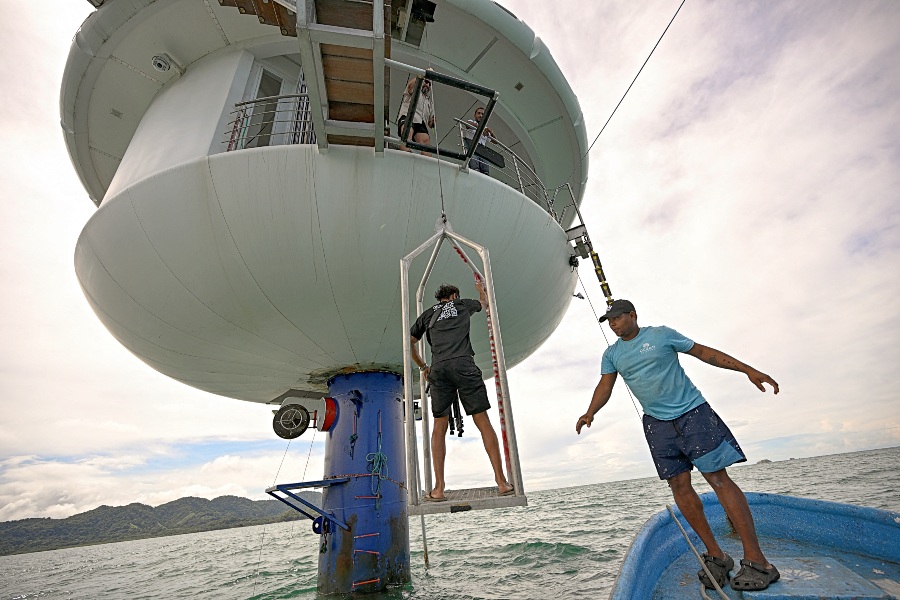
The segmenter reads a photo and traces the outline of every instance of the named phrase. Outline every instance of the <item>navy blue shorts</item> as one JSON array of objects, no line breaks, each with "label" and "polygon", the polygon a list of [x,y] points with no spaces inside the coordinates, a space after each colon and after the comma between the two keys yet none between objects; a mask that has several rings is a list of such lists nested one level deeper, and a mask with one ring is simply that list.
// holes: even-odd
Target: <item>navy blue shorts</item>
[{"label": "navy blue shorts", "polygon": [[709,473],[721,470],[733,464],[746,461],[746,457],[729,429],[708,403],[704,403],[673,420],[661,420],[645,414],[643,418],[644,431],[659,477],[664,480],[689,471],[695,466],[702,473]]},{"label": "navy blue shorts", "polygon": [[432,400],[432,413],[435,418],[446,417],[450,414],[452,402],[458,395],[467,415],[471,415],[486,411],[490,408],[490,404],[481,371],[471,357],[459,357],[439,362],[431,367],[429,378]]}]

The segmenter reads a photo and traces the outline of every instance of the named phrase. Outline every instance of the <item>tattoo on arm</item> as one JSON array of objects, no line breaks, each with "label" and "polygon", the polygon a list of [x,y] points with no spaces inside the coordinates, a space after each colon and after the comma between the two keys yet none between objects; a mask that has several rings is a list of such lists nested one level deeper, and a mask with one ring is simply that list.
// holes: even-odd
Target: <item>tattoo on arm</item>
[{"label": "tattoo on arm", "polygon": [[735,370],[739,370],[739,363],[727,355],[719,354],[714,351],[710,351],[703,359],[707,363],[720,368]]}]

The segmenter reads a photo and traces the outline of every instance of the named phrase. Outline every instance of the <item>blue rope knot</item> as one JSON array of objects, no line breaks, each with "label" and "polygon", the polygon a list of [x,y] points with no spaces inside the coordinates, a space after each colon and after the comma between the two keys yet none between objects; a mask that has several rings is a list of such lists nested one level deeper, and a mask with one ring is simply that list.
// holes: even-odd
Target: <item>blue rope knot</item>
[{"label": "blue rope knot", "polygon": [[[382,437],[379,432],[378,439],[378,451],[367,454],[366,458],[367,462],[367,470],[377,477],[371,477],[371,490],[373,496],[379,496],[380,492],[381,480],[388,478],[388,457],[381,451],[382,447]],[[376,501],[376,508],[380,508],[380,497]]]}]

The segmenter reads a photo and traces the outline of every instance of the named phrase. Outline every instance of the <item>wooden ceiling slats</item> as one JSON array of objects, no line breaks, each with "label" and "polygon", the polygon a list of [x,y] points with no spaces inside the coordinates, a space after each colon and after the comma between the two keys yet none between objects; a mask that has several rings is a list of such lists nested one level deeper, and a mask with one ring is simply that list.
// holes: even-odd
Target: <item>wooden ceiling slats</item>
[{"label": "wooden ceiling slats", "polygon": [[241,14],[249,14],[256,15],[256,7],[253,0],[234,0],[234,4],[238,9]]},{"label": "wooden ceiling slats", "polygon": [[331,79],[355,82],[373,83],[374,77],[371,58],[369,60],[323,54],[322,58],[323,70],[326,79]]},{"label": "wooden ceiling slats", "polygon": [[331,44],[321,44],[320,47],[323,57],[326,55],[365,59],[372,62],[373,53],[372,49],[350,47]]},{"label": "wooden ceiling slats", "polygon": [[327,137],[329,144],[374,147],[374,138],[365,138],[348,136],[338,135],[328,135]]},{"label": "wooden ceiling slats", "polygon": [[262,0],[253,0],[255,11],[261,23],[267,25],[272,25],[281,28],[277,13],[275,9],[276,3],[271,0],[266,1]]},{"label": "wooden ceiling slats", "polygon": [[370,84],[337,80],[330,80],[326,79],[326,90],[329,103],[334,101],[343,102],[347,102],[372,105],[374,102],[374,86]]},{"label": "wooden ceiling slats", "polygon": [[371,2],[366,2],[342,0],[315,0],[316,22],[322,24],[371,31],[373,30],[372,15],[373,6]]},{"label": "wooden ceiling slats", "polygon": [[373,104],[352,103],[333,101],[329,103],[329,116],[331,120],[353,122],[370,123],[374,122],[374,108]]},{"label": "wooden ceiling slats", "polygon": [[[328,106],[328,118],[333,120],[363,123],[373,123],[375,119],[374,100],[373,51],[368,49],[321,43],[320,48]],[[314,0],[316,13],[315,21],[320,24],[372,32],[372,17],[373,3],[369,0]],[[220,6],[235,7],[244,15],[256,15],[261,23],[278,27],[284,36],[297,37],[296,16],[285,7],[271,0],[219,0]],[[374,146],[373,138],[342,135],[327,135],[329,143],[348,145]],[[384,4],[385,57],[391,57],[391,2],[386,0]],[[385,107],[388,103],[390,74],[385,66],[384,89]]]},{"label": "wooden ceiling slats", "polygon": [[273,3],[278,19],[279,25],[282,35],[290,37],[297,37],[296,24],[296,16],[285,7],[277,3]]}]

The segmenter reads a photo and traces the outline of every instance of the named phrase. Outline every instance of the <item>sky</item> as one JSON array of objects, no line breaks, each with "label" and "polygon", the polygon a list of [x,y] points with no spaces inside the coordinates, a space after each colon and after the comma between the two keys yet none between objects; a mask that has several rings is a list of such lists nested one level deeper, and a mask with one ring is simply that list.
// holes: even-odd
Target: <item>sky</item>
[{"label": "sky", "polygon": [[[743,375],[682,357],[686,371],[736,435],[751,463],[900,446],[900,199],[900,3],[891,0],[750,2],[688,0],[628,95],[590,152],[590,177],[581,210],[615,296],[634,301],[641,325],[666,325],[766,372],[781,384],[780,394],[760,393]],[[261,499],[270,484],[319,479],[324,445],[309,433],[289,443],[274,436],[270,407],[217,397],[185,386],[154,372],[113,339],[90,310],[76,279],[72,260],[78,234],[95,209],[70,165],[59,122],[59,87],[72,36],[92,8],[87,1],[55,2],[51,12],[40,3],[0,0],[2,46],[0,133],[0,228],[0,520],[40,517],[62,518],[100,506],[141,502],[155,506],[184,496],[214,497],[231,494]],[[574,298],[560,327],[537,352],[510,372],[510,392],[526,491],[655,476],[636,409],[621,382],[591,428],[575,436],[574,423],[586,409],[599,376],[600,356],[614,335],[595,321],[604,298],[587,260],[580,269],[582,301]],[[504,0],[504,5],[533,28],[550,50],[582,104],[589,140],[594,140],[678,7],[679,1]],[[487,458],[470,422],[466,437],[448,442],[447,485],[456,488],[492,485]]]}]

